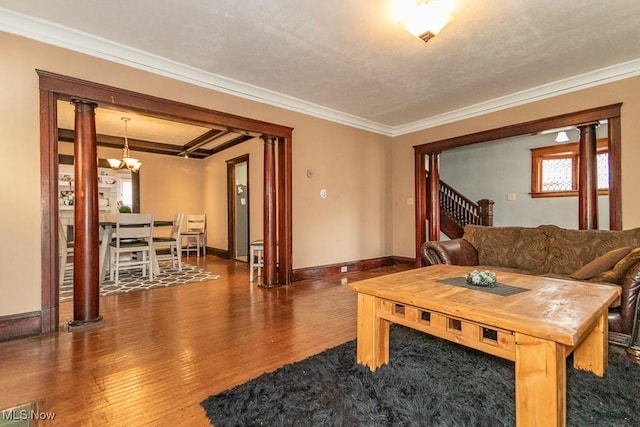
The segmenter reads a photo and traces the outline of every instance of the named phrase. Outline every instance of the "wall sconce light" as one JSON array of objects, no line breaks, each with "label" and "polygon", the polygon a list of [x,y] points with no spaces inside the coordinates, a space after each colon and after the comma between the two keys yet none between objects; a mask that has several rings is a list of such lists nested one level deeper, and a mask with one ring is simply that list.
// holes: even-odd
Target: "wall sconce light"
[{"label": "wall sconce light", "polygon": [[436,35],[453,19],[452,12],[455,4],[455,0],[394,0],[394,14],[397,21],[403,24],[408,32],[425,42],[427,42]]}]

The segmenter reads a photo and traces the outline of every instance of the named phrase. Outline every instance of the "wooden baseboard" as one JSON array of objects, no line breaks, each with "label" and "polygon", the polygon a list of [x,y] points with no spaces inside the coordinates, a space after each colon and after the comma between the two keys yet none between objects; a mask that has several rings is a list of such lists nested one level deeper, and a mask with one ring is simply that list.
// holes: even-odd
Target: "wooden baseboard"
[{"label": "wooden baseboard", "polygon": [[226,259],[229,259],[229,252],[228,250],[210,247],[206,247],[205,250],[207,255],[210,255]]},{"label": "wooden baseboard", "polygon": [[34,312],[22,313],[0,317],[0,341],[4,341],[41,334],[42,329],[42,314],[39,310]]},{"label": "wooden baseboard", "polygon": [[407,267],[411,267],[415,268],[416,266],[416,262],[415,258],[414,258],[394,256],[390,258],[394,259],[393,260],[393,265],[403,266]]},{"label": "wooden baseboard", "polygon": [[[293,281],[313,279],[319,279],[347,273],[364,271],[387,266],[398,265],[404,265],[415,266],[415,259],[409,258],[390,256],[392,257],[383,257],[321,266],[296,269],[293,270]],[[346,267],[346,271],[342,271],[343,267]]]}]

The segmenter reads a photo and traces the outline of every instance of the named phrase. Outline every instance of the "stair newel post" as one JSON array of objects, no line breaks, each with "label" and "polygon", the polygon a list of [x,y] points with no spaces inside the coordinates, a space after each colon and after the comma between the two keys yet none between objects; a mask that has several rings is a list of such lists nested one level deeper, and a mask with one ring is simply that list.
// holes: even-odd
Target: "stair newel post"
[{"label": "stair newel post", "polygon": [[487,199],[482,199],[477,202],[478,204],[478,212],[480,221],[480,225],[493,226],[493,209],[494,201]]}]

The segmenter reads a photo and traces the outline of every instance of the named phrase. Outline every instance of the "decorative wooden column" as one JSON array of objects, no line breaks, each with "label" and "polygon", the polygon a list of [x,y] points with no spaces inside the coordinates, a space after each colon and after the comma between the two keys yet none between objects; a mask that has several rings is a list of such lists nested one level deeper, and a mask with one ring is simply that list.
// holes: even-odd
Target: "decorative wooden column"
[{"label": "decorative wooden column", "polygon": [[597,151],[596,130],[597,122],[593,122],[577,126],[580,132],[579,151],[579,189],[578,194],[579,212],[579,229],[598,229],[598,211],[597,166]]},{"label": "decorative wooden column", "polygon": [[414,149],[414,156],[415,180],[414,184],[415,188],[414,198],[415,208],[415,247],[416,259],[415,264],[416,268],[422,267],[421,248],[426,239],[426,219],[428,214],[427,205],[426,174],[426,169],[425,154],[418,150]]},{"label": "decorative wooden column", "polygon": [[292,271],[292,257],[293,253],[292,246],[292,191],[292,133],[290,130],[286,137],[280,137],[278,141],[277,150],[277,192],[276,196],[278,205],[277,214],[278,241],[276,246],[277,272],[277,281],[279,285],[289,285],[293,282]]},{"label": "decorative wooden column", "polygon": [[275,147],[276,137],[268,135],[261,135],[264,142],[264,194],[263,231],[264,247],[263,262],[264,266],[261,286],[266,287],[272,287],[277,285],[276,274],[276,265],[277,261],[276,256],[276,238],[277,232],[276,221],[277,217],[276,206],[276,178]]},{"label": "decorative wooden column", "polygon": [[74,162],[75,183],[74,248],[74,295],[73,318],[69,323],[69,329],[87,326],[100,322],[103,318],[99,314],[99,261],[98,214],[97,153],[95,119],[95,109],[97,104],[91,101],[80,99],[72,99],[75,109]]},{"label": "decorative wooden column", "polygon": [[428,153],[429,159],[428,189],[428,197],[430,202],[428,207],[429,217],[429,226],[428,235],[429,241],[440,241],[440,212],[439,179],[439,152]]}]

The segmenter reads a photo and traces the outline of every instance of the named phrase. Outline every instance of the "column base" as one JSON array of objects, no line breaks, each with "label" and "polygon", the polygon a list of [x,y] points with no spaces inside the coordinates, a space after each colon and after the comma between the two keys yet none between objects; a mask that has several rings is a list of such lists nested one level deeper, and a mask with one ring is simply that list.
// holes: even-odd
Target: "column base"
[{"label": "column base", "polygon": [[80,321],[72,320],[68,322],[68,331],[70,332],[92,328],[101,326],[105,323],[101,315],[96,318],[91,320],[85,321]]}]

